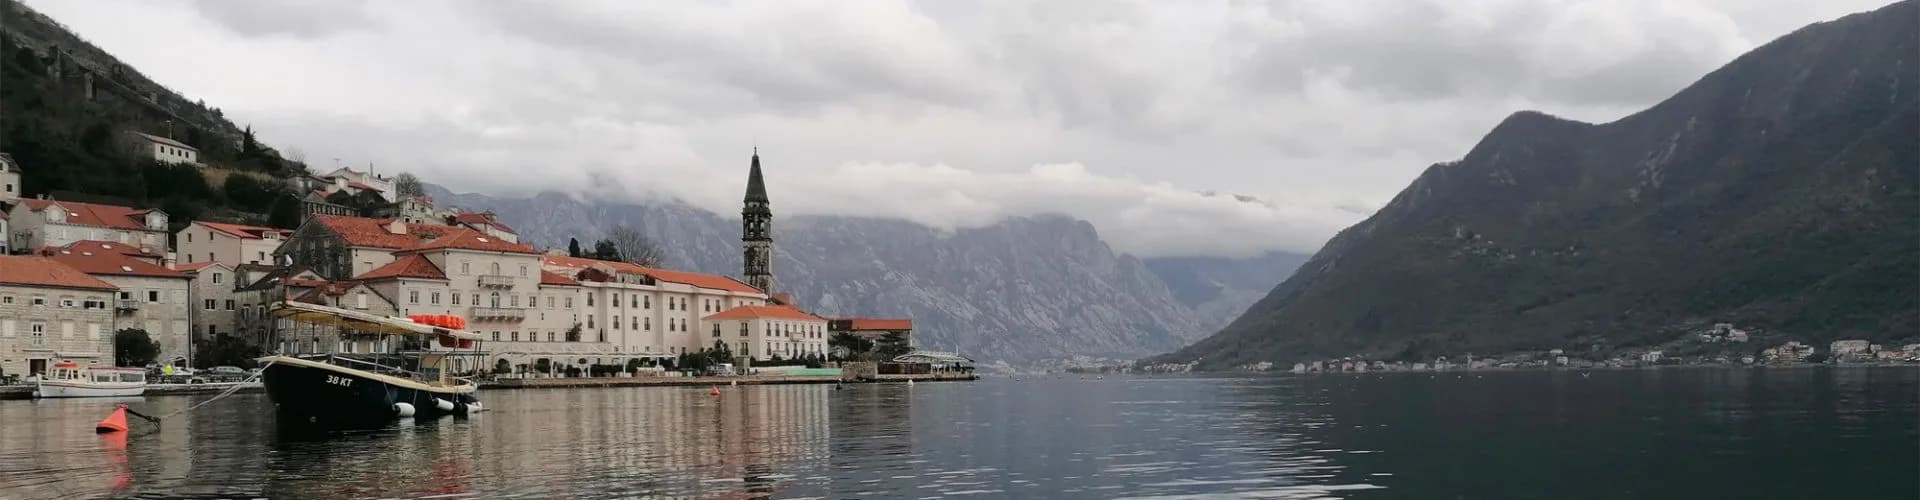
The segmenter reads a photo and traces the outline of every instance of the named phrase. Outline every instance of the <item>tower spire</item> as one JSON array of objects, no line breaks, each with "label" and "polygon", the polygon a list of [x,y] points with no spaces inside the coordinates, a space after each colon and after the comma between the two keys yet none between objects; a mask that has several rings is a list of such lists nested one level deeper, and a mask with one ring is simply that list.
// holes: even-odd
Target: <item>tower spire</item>
[{"label": "tower spire", "polygon": [[773,279],[771,265],[772,239],[770,203],[765,186],[756,145],[753,151],[748,182],[743,205],[743,277],[747,284],[771,295],[773,291]]}]

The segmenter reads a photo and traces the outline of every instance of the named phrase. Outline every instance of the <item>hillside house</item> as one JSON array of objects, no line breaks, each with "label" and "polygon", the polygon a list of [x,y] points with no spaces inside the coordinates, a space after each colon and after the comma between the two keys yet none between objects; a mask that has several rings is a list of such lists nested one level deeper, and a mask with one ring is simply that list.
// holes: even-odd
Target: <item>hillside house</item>
[{"label": "hillside house", "polygon": [[23,199],[10,210],[7,217],[9,229],[9,248],[30,249],[64,246],[78,241],[91,240],[115,242],[140,247],[156,253],[165,253],[168,243],[167,239],[168,215],[158,209],[139,209],[121,206],[42,199]]},{"label": "hillside house", "polygon": [[157,162],[169,164],[188,164],[198,166],[202,165],[198,162],[199,152],[196,148],[172,139],[138,132],[130,133],[141,154]]}]

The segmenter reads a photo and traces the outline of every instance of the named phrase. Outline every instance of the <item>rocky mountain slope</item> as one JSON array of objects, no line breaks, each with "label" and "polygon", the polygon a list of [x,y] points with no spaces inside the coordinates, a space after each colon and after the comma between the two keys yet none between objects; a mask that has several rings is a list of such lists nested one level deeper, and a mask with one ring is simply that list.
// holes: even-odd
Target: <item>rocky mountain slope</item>
[{"label": "rocky mountain slope", "polygon": [[[1010,219],[990,226],[946,233],[901,220],[803,216],[775,219],[775,288],[792,292],[807,309],[825,315],[900,315],[914,318],[922,348],[958,351],[985,362],[1025,367],[1054,365],[1069,358],[1128,359],[1177,347],[1209,331],[1202,317],[1176,299],[1166,285],[1138,259],[1111,251],[1089,223],[1059,215]],[[492,211],[540,246],[563,248],[570,236],[589,244],[611,227],[629,224],[664,246],[667,266],[728,275],[740,274],[739,220],[675,203],[643,204],[587,202],[551,192],[527,198],[502,198],[471,194],[454,194],[430,185],[437,204]]]},{"label": "rocky mountain slope", "polygon": [[1162,257],[1143,259],[1147,267],[1167,285],[1176,300],[1193,309],[1200,322],[1201,330],[1211,333],[1219,330],[1245,311],[1307,260],[1308,255],[1281,251],[1271,251],[1250,258],[1238,259],[1218,257]]},{"label": "rocky mountain slope", "polygon": [[1733,321],[1815,342],[1839,338],[1896,339],[1916,336],[1915,270],[1920,268],[1920,152],[1920,3],[1906,1],[1871,12],[1814,25],[1757,48],[1650,109],[1607,124],[1586,124],[1534,112],[1515,113],[1459,161],[1432,166],[1377,214],[1337,235],[1296,273],[1217,335],[1152,361],[1200,361],[1201,368],[1222,368],[1255,361],[1289,361],[1358,354],[1387,358],[1596,344],[1633,346],[1671,338],[1677,330],[1708,321]]}]

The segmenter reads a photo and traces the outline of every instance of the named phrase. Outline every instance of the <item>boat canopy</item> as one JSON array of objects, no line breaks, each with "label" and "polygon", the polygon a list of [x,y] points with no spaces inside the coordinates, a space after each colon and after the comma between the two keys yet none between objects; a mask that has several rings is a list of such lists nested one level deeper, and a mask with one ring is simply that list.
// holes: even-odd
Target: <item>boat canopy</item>
[{"label": "boat canopy", "polygon": [[466,332],[417,323],[405,318],[390,317],[309,303],[288,301],[280,303],[274,311],[275,315],[292,321],[331,326],[359,331],[396,335],[442,335],[463,340],[482,340],[481,336]]}]

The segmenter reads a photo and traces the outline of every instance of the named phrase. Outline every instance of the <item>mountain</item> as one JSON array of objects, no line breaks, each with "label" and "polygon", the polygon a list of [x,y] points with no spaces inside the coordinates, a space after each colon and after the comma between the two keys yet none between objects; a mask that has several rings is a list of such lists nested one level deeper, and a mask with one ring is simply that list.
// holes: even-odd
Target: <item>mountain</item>
[{"label": "mountain", "polygon": [[[1203,319],[1176,299],[1166,285],[1139,259],[1112,251],[1089,223],[1060,215],[1013,218],[986,227],[946,232],[900,220],[845,217],[801,216],[777,218],[774,225],[776,290],[792,292],[806,309],[824,315],[906,316],[915,319],[917,342],[921,348],[958,351],[981,361],[1021,367],[1054,366],[1074,360],[1128,359],[1176,348],[1207,331]],[[741,267],[739,220],[677,203],[636,204],[584,201],[552,192],[520,199],[453,193],[429,184],[428,191],[439,205],[491,211],[539,247],[564,247],[571,236],[589,245],[613,226],[635,226],[665,249],[665,266],[738,277]]]},{"label": "mountain", "polygon": [[[168,89],[53,20],[14,0],[0,0],[0,111],[0,152],[8,153],[23,168],[22,193],[29,196],[50,194],[67,199],[82,198],[160,208],[169,213],[177,228],[188,220],[209,218],[257,223],[274,202],[297,208],[297,200],[283,181],[306,173],[304,164],[283,158],[272,148],[254,140],[251,129],[231,123],[222,111]],[[127,143],[128,131],[169,137],[199,150],[198,160],[207,167],[159,164]]]},{"label": "mountain", "polygon": [[1198,362],[1203,370],[1260,361],[1288,362],[1354,354],[1419,359],[1441,354],[1598,345],[1620,346],[1658,343],[1705,322],[1732,322],[1804,341],[1822,342],[1838,338],[1903,339],[1916,337],[1915,271],[1920,268],[1920,146],[1919,2],[1909,1],[1804,28],[1753,50],[1647,110],[1607,124],[1581,123],[1531,111],[1512,114],[1459,161],[1432,165],[1378,213],[1337,235],[1293,275],[1218,334],[1151,362]]},{"label": "mountain", "polygon": [[1201,320],[1200,328],[1207,332],[1217,331],[1242,313],[1307,260],[1308,255],[1279,251],[1270,251],[1250,258],[1198,257],[1193,256],[1148,258],[1143,260],[1147,267],[1167,285],[1176,300],[1192,309]]}]

